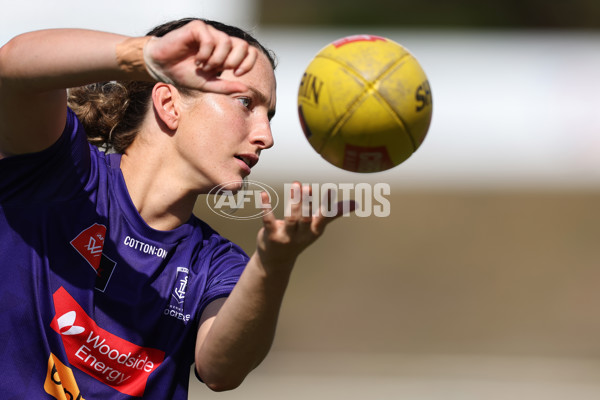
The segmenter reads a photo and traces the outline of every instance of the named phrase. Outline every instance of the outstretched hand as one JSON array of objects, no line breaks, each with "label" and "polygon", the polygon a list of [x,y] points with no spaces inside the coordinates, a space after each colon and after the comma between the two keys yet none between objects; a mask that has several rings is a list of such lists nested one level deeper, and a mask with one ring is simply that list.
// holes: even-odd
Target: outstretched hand
[{"label": "outstretched hand", "polygon": [[231,93],[245,90],[244,85],[238,82],[227,81],[219,78],[220,73],[224,70],[229,69],[233,70],[236,76],[242,75],[250,70],[255,64],[258,54],[258,49],[242,39],[230,36],[223,32],[199,20],[195,20],[176,30],[172,31],[161,37],[153,37],[146,45],[144,49],[144,58],[148,67],[178,85],[185,87],[218,93]]},{"label": "outstretched hand", "polygon": [[[337,202],[337,212],[332,216],[325,216],[320,208],[316,210],[308,209],[300,202],[292,202],[286,212],[283,220],[276,219],[271,210],[269,199],[267,193],[262,193],[262,200],[264,209],[263,220],[263,226],[258,234],[257,243],[258,252],[264,266],[283,267],[291,267],[299,254],[322,235],[327,225],[345,213],[354,211],[356,203],[351,200]],[[310,195],[310,186],[295,182],[290,190],[299,190],[303,197]]]}]

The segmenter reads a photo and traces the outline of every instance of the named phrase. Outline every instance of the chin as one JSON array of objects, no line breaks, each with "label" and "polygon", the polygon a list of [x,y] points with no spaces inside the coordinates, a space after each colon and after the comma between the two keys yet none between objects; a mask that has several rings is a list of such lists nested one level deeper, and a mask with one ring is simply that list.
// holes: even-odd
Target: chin
[{"label": "chin", "polygon": [[235,193],[240,190],[245,186],[245,179],[239,178],[235,178],[237,179],[228,180],[219,184],[217,187],[221,190],[226,190]]}]

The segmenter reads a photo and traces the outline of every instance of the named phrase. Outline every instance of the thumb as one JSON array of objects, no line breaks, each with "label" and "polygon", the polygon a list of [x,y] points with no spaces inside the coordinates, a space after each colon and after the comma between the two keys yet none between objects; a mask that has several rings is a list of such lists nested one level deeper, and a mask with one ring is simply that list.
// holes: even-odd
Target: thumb
[{"label": "thumb", "polygon": [[327,214],[323,214],[321,209],[318,209],[316,214],[313,219],[313,227],[318,234],[322,233],[326,226],[333,221],[339,217],[348,215],[354,211],[357,206],[357,202],[354,200],[346,200],[337,202],[335,212],[331,215]]}]

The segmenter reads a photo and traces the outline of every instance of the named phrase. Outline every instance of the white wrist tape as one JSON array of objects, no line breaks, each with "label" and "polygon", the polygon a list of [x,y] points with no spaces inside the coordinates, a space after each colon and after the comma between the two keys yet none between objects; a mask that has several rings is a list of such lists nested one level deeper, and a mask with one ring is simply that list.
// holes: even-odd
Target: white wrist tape
[{"label": "white wrist tape", "polygon": [[156,81],[174,84],[173,80],[164,74],[149,56],[145,50],[148,43],[156,38],[149,35],[144,37],[136,37],[128,38],[121,42],[116,47],[116,56],[118,65],[120,69],[128,73],[139,75],[134,79],[147,80],[151,78]]},{"label": "white wrist tape", "polygon": [[174,85],[174,81],[162,72],[161,70],[151,58],[145,50],[149,42],[158,38],[152,36],[151,39],[146,42],[144,46],[143,57],[144,62],[148,73],[157,81],[166,83]]}]

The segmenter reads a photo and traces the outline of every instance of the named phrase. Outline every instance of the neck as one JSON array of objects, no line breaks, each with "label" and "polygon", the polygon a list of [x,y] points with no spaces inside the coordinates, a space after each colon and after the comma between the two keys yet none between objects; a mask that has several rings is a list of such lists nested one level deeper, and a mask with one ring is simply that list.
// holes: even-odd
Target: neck
[{"label": "neck", "polygon": [[153,151],[157,146],[145,146],[135,140],[122,156],[120,165],[130,197],[143,220],[154,229],[166,231],[173,229],[187,222],[191,216],[198,194],[189,190],[175,177],[180,176],[173,168],[173,163],[169,162],[168,156],[158,151]]}]

